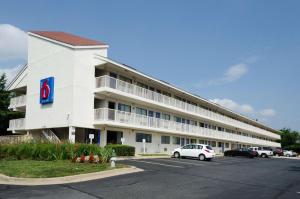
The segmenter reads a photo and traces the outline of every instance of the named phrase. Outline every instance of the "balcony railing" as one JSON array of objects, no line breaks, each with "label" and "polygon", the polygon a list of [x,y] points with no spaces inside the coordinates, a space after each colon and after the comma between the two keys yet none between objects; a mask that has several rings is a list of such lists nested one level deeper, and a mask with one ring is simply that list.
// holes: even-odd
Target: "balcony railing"
[{"label": "balcony railing", "polygon": [[280,139],[280,136],[265,130],[245,123],[231,118],[214,112],[210,111],[198,106],[193,105],[165,95],[155,92],[121,80],[113,78],[106,75],[102,76],[96,78],[96,88],[105,87],[111,88],[140,97],[160,103],[164,105],[171,106],[188,112],[193,113],[199,116],[231,126],[235,128],[243,129],[250,132],[253,132],[267,136],[278,139]]},{"label": "balcony railing", "polygon": [[24,130],[25,128],[25,118],[22,118],[18,119],[14,119],[9,121],[9,126],[8,130],[12,131],[17,130]]},{"label": "balcony railing", "polygon": [[15,108],[26,106],[26,95],[22,95],[20,96],[11,98],[10,101],[9,109],[17,109]]},{"label": "balcony railing", "polygon": [[104,108],[95,109],[94,113],[95,121],[103,121],[114,122],[117,124],[123,124],[138,128],[145,128],[149,129],[150,128],[154,130],[156,129],[162,131],[176,133],[183,133],[187,135],[194,136],[198,136],[213,139],[221,140],[225,140],[233,142],[246,143],[253,145],[272,146],[277,147],[281,145],[278,143],[245,136],[215,130],[193,125],[180,123],[174,121],[151,117],[128,112]]}]

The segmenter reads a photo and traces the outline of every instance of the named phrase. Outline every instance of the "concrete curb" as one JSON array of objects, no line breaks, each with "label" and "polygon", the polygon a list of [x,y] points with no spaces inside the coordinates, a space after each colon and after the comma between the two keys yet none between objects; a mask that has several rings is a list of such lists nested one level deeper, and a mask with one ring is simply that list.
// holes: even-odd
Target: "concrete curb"
[{"label": "concrete curb", "polygon": [[11,177],[1,174],[0,175],[0,184],[11,185],[23,185],[28,186],[45,185],[64,184],[69,183],[73,183],[87,181],[101,179],[115,176],[133,173],[144,171],[143,169],[140,169],[132,166],[128,168],[123,168],[104,171],[77,175],[61,177],[45,178],[23,178]]},{"label": "concrete curb", "polygon": [[171,158],[171,154],[170,156],[125,156],[117,157],[117,161],[124,160],[130,160],[145,159],[149,159],[164,158]]}]

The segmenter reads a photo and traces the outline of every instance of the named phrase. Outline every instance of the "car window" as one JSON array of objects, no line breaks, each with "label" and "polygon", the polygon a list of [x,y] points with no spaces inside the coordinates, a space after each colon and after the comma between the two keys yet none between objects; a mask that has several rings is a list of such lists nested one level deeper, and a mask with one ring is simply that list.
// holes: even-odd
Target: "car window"
[{"label": "car window", "polygon": [[211,146],[207,145],[206,144],[206,148],[210,150],[213,150]]},{"label": "car window", "polygon": [[262,148],[260,147],[258,147],[258,150],[262,150]]},{"label": "car window", "polygon": [[191,145],[187,145],[182,148],[184,149],[191,149],[193,147]]},{"label": "car window", "polygon": [[204,147],[201,145],[197,145],[197,149],[202,149]]}]

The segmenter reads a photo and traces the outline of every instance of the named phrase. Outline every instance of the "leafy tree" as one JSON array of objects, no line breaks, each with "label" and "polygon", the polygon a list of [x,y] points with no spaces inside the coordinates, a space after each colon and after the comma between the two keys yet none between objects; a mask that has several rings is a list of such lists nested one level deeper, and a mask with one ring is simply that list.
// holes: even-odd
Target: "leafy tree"
[{"label": "leafy tree", "polygon": [[9,120],[12,119],[19,118],[24,116],[24,114],[19,112],[12,112],[8,110],[8,107],[10,103],[10,98],[14,95],[9,91],[5,90],[6,86],[7,78],[5,73],[3,73],[0,77],[0,135],[7,134],[8,134],[7,129],[9,124]]},{"label": "leafy tree", "polygon": [[300,136],[299,132],[295,131],[290,130],[292,129],[286,128],[284,128],[280,130],[281,132],[281,144],[283,148],[286,147],[288,147],[292,145],[295,145],[300,138]]}]

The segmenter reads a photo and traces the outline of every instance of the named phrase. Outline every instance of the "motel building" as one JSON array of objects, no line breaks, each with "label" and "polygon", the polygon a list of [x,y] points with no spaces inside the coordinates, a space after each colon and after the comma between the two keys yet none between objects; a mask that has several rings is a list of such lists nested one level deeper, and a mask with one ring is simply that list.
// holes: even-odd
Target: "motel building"
[{"label": "motel building", "polygon": [[112,143],[131,145],[136,147],[136,153],[142,153],[144,149],[148,153],[169,153],[175,148],[191,143],[201,143],[211,145],[217,153],[221,153],[225,150],[242,147],[261,146],[280,147],[276,140],[280,139],[278,131],[256,121],[234,112],[200,97],[180,89],[166,82],[147,75],[127,65],[108,58],[108,45],[104,43],[61,32],[39,31],[30,31],[28,35],[28,62],[16,76],[8,86],[7,89],[14,92],[16,97],[11,99],[9,108],[13,111],[21,111],[25,113],[25,117],[10,121],[8,130],[20,134],[26,134],[39,139],[45,139],[55,142],[67,140],[71,142],[89,143],[91,137],[93,143],[103,146]]}]

